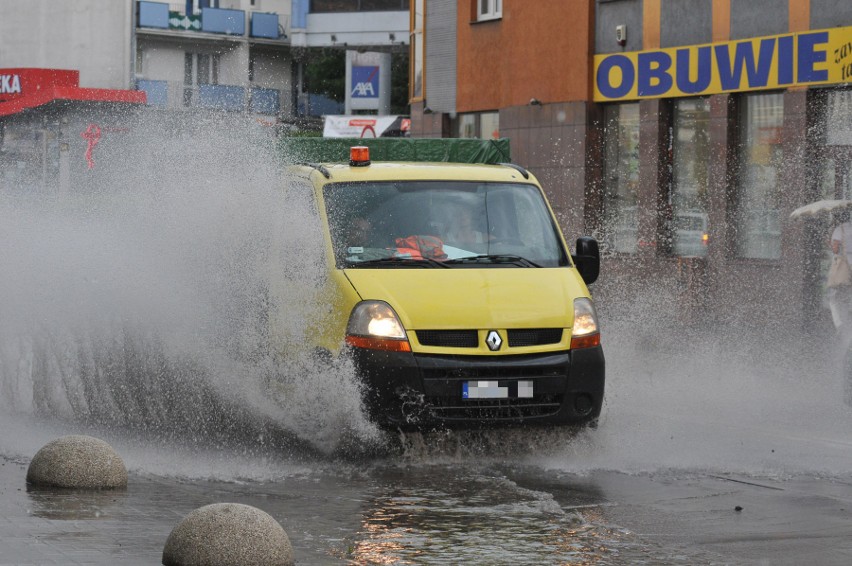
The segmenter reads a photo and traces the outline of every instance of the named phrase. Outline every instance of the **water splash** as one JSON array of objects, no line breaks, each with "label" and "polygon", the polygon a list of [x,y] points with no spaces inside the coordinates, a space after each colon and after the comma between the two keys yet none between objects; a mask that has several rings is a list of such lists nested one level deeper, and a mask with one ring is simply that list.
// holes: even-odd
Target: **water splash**
[{"label": "water splash", "polygon": [[[24,187],[0,195],[0,263],[5,266],[0,277],[0,408],[6,414],[42,415],[64,420],[69,426],[95,425],[143,430],[159,437],[218,438],[225,442],[275,436],[279,445],[305,444],[322,452],[333,451],[346,434],[368,437],[376,432],[363,416],[353,370],[345,360],[335,365],[318,365],[308,354],[307,322],[318,316],[324,272],[322,240],[310,198],[288,186],[273,143],[258,127],[221,117],[169,129],[157,119],[147,116],[100,158],[93,173],[66,194],[27,193]],[[269,308],[288,314],[287,344],[269,344]],[[286,277],[285,293],[271,294],[271,277]]]}]

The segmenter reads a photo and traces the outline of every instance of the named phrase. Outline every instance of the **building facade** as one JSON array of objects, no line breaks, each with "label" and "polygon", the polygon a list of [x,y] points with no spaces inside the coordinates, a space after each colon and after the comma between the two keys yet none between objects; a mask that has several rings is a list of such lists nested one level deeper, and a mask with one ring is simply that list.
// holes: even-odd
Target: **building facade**
[{"label": "building facade", "polygon": [[200,107],[245,110],[268,116],[292,113],[292,78],[289,37],[291,0],[191,0],[184,2],[160,2],[100,0],[76,0],[72,2],[52,2],[44,0],[6,0],[0,26],[0,67],[52,68],[79,71],[81,85],[94,88],[141,90],[146,91],[149,105],[175,110]]},{"label": "building facade", "polygon": [[[798,329],[829,326],[823,287],[830,217],[799,221],[789,218],[792,210],[815,199],[852,197],[852,89],[852,3],[835,0],[586,0],[523,2],[508,0],[450,0],[415,4],[424,10],[421,16],[412,8],[412,42],[422,36],[424,78],[422,92],[412,92],[412,135],[510,137],[514,160],[538,174],[570,239],[583,233],[597,236],[605,256],[603,272],[596,294],[648,307],[686,322]],[[446,45],[432,46],[454,12],[456,61],[445,62]],[[439,30],[430,32],[433,13]]]},{"label": "building facade", "polygon": [[[81,86],[146,91],[148,105],[169,110],[207,109],[248,112],[289,123],[304,115],[321,113],[325,108],[305,80],[304,66],[314,54],[324,49],[368,51],[407,52],[409,0],[186,0],[171,2],[139,0],[75,0],[71,2],[53,2],[49,0],[4,0],[0,29],[0,68],[40,68],[78,70]],[[344,82],[342,70],[337,80]]]},{"label": "building facade", "polygon": [[[43,0],[3,0],[0,27],[0,183],[5,187],[27,187],[49,192],[63,192],[92,174],[89,157],[105,153],[111,138],[123,136],[143,116],[156,123],[190,125],[213,115],[252,120],[274,131],[317,118],[327,110],[322,94],[306,83],[304,69],[313,54],[328,48],[343,56],[346,50],[407,52],[409,0],[188,0],[173,2],[138,0],[77,0],[66,2]],[[345,85],[344,67],[333,80]]]}]

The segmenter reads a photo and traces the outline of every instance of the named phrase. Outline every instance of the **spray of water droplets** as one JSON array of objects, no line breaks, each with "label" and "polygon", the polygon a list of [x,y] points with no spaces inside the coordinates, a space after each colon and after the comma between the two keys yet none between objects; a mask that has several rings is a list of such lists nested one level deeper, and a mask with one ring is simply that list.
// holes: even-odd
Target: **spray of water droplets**
[{"label": "spray of water droplets", "polygon": [[[324,452],[334,451],[347,437],[367,438],[376,433],[361,412],[357,382],[348,363],[320,364],[311,357],[306,328],[321,323],[324,262],[321,234],[310,196],[294,189],[284,175],[276,144],[260,127],[220,116],[172,128],[148,116],[101,153],[95,169],[65,193],[30,191],[25,185],[0,195],[0,402],[2,413],[50,417],[67,423],[122,428],[170,437],[221,438],[223,442],[269,442],[291,447],[301,445]],[[270,343],[270,334],[287,342]]]}]

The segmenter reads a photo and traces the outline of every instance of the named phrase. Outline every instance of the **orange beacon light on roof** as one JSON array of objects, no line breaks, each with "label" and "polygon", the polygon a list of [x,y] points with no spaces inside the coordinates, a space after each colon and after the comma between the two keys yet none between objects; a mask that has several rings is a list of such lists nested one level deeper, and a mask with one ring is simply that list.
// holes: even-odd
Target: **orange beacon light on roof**
[{"label": "orange beacon light on roof", "polygon": [[350,148],[350,166],[366,166],[370,165],[369,147],[363,146],[354,146]]}]

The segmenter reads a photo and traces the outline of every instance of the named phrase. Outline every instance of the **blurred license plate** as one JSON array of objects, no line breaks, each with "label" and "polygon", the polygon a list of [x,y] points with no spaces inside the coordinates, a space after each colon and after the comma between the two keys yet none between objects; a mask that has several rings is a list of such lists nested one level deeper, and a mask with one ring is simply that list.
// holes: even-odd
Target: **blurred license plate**
[{"label": "blurred license plate", "polygon": [[475,381],[462,381],[462,399],[499,399],[522,398],[533,398],[533,381],[529,380],[479,380]]}]

